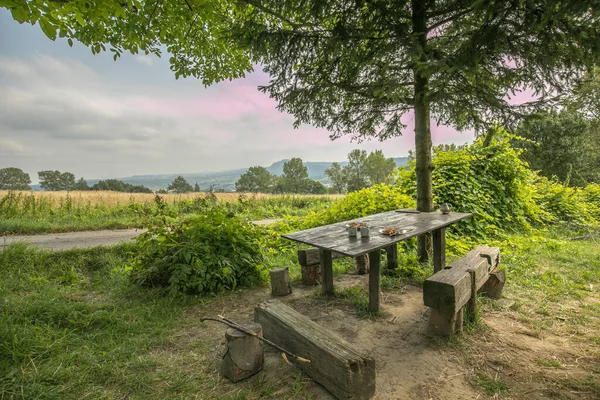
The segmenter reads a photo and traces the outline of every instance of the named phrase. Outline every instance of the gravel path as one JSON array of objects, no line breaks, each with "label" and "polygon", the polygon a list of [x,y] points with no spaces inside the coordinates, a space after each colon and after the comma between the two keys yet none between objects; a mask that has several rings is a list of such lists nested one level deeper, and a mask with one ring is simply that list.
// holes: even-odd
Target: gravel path
[{"label": "gravel path", "polygon": [[[57,251],[67,250],[77,248],[88,248],[100,246],[111,246],[134,239],[146,230],[140,229],[119,229],[117,230],[106,230],[75,232],[34,235],[4,236],[0,236],[0,252],[5,247],[11,244],[20,242],[29,244],[36,247]],[[267,219],[252,222],[258,225],[270,225],[280,220],[275,219]]]}]

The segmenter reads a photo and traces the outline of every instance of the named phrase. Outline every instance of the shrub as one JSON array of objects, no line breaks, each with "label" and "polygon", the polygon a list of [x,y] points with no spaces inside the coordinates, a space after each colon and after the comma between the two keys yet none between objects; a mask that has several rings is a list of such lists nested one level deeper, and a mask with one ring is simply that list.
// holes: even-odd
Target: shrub
[{"label": "shrub", "polygon": [[590,210],[585,201],[580,190],[566,186],[555,180],[550,180],[544,177],[538,180],[535,185],[539,198],[539,203],[542,209],[547,213],[549,221],[559,221],[581,223],[586,223],[591,222]]},{"label": "shrub", "polygon": [[334,223],[401,208],[415,207],[415,200],[404,194],[398,189],[400,188],[385,184],[378,184],[349,194],[342,199],[330,205],[329,207],[319,211],[312,212],[302,217],[294,218],[287,218],[280,226],[281,230],[305,229]]},{"label": "shrub", "polygon": [[137,239],[140,250],[128,267],[131,272],[132,279],[139,285],[165,288],[169,294],[174,295],[179,293],[192,294],[210,294],[234,288],[239,285],[248,286],[258,283],[263,269],[263,257],[259,243],[262,235],[261,228],[240,219],[229,213],[222,207],[214,207],[203,214],[178,222],[154,228],[143,234]]},{"label": "shrub", "polygon": [[[463,221],[452,228],[454,232],[474,236],[482,236],[499,233],[504,230],[512,230],[529,229],[530,222],[542,220],[543,212],[536,203],[536,193],[532,184],[536,176],[519,157],[519,152],[510,146],[509,140],[512,136],[500,130],[491,144],[485,147],[481,138],[471,145],[448,150],[436,149],[433,160],[434,169],[432,175],[434,204],[448,203],[453,206],[454,211],[473,213],[473,218]],[[403,193],[416,198],[416,183],[414,161],[404,170],[400,170],[397,182]]]}]

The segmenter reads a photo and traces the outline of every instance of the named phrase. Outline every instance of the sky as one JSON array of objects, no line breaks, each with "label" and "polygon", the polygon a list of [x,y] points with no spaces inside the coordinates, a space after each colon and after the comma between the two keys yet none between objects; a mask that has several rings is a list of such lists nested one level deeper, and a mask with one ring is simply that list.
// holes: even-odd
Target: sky
[{"label": "sky", "polygon": [[[293,129],[293,116],[276,110],[276,102],[257,90],[257,86],[268,83],[269,76],[258,70],[241,79],[223,82],[207,88],[195,78],[177,79],[169,68],[168,56],[124,55],[115,62],[111,53],[93,55],[88,47],[75,43],[72,49],[63,38],[52,43],[38,27],[15,22],[6,9],[0,8],[0,168],[17,167],[30,174],[33,183],[37,183],[37,171],[56,170],[72,172],[79,178],[119,178],[134,175],[209,172],[241,168],[257,165],[267,166],[278,160],[300,157],[303,161],[344,161],[351,150],[357,148],[369,151],[381,149],[387,157],[405,157],[414,146],[414,123],[411,113],[403,121],[408,125],[403,136],[382,142],[374,140],[358,144],[347,138],[330,141],[328,131],[307,125]],[[473,140],[472,132],[460,133],[451,128],[431,123],[433,145],[448,143],[462,144]]]}]

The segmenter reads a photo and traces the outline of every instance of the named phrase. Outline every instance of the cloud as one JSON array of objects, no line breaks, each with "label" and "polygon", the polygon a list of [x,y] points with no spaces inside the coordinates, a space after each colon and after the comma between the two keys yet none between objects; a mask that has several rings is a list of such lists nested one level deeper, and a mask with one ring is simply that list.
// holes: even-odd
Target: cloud
[{"label": "cloud", "polygon": [[[412,115],[406,115],[408,127],[406,136],[383,142],[371,141],[358,145],[345,138],[332,142],[327,131],[309,126],[292,129],[293,116],[276,111],[276,103],[255,88],[269,80],[261,71],[252,73],[245,79],[222,83],[205,89],[197,79],[175,80],[164,59],[146,61],[138,55],[98,67],[95,56],[61,57],[44,53],[24,56],[0,57],[0,155],[0,167],[19,166],[34,176],[42,169],[58,169],[89,178],[123,177],[136,174],[185,173],[241,168],[253,165],[266,165],[284,158],[299,157],[306,161],[340,161],[345,159],[348,152],[358,147],[368,150],[382,149],[387,156],[403,156],[413,147]],[[452,130],[436,128],[432,125],[435,144],[468,141],[472,136],[459,134]],[[140,63],[153,64],[153,68],[140,70]]]},{"label": "cloud", "polygon": [[149,55],[139,55],[135,57],[135,60],[140,63],[144,64],[148,66],[152,66],[154,62],[154,57],[153,57]]}]

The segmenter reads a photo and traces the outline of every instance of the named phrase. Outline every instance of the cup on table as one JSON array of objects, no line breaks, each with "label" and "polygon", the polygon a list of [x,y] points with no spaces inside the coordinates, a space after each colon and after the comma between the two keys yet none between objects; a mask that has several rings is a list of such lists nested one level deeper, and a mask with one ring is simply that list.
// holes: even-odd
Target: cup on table
[{"label": "cup on table", "polygon": [[370,232],[369,231],[369,227],[365,225],[360,228],[360,231],[361,237],[369,237]]},{"label": "cup on table", "polygon": [[349,226],[348,229],[348,236],[351,237],[356,237],[357,235],[357,227],[355,226]]}]

